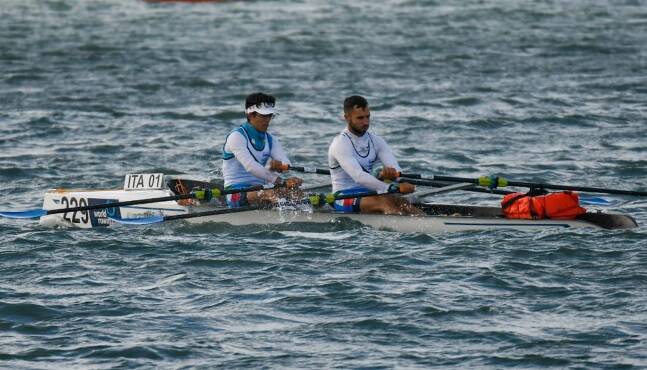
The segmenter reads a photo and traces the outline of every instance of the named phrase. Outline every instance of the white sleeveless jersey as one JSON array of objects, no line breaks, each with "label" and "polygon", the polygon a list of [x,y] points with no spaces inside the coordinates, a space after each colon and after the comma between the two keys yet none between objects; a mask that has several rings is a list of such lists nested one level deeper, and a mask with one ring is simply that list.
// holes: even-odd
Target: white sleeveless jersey
[{"label": "white sleeveless jersey", "polygon": [[376,163],[381,162],[384,166],[393,167],[399,171],[401,170],[392,152],[384,140],[378,136],[367,132],[360,137],[352,133],[346,128],[338,135],[334,139],[329,148],[328,157],[333,192],[359,187],[363,187],[383,194],[388,191],[389,184],[375,178],[371,173]]},{"label": "white sleeveless jersey", "polygon": [[279,175],[268,170],[265,166],[270,158],[289,164],[290,163],[281,146],[277,139],[266,133],[265,144],[261,150],[258,150],[252,145],[250,137],[243,127],[239,128],[231,132],[228,136],[223,147],[223,160],[222,169],[225,186],[238,184],[261,185],[274,183]]}]

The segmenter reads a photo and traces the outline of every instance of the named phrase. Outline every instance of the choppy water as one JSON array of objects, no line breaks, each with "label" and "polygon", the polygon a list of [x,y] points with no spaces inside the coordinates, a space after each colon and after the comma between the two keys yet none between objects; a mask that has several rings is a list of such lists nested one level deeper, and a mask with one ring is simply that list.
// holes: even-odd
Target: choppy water
[{"label": "choppy water", "polygon": [[[341,127],[341,101],[354,92],[367,96],[372,107],[372,130],[386,137],[405,168],[414,172],[469,176],[496,173],[515,179],[644,190],[647,173],[647,2],[643,1],[291,1],[244,1],[216,4],[152,4],[140,1],[1,0],[0,7],[0,176],[2,209],[25,209],[40,205],[44,191],[51,187],[120,187],[124,173],[156,171],[215,176],[224,135],[241,122],[244,96],[259,89],[277,95],[282,114],[272,124],[294,163],[324,167],[327,145]],[[396,233],[363,228],[349,221],[325,226],[236,228],[216,224],[193,226],[181,223],[146,227],[125,227],[88,231],[45,228],[31,221],[0,220],[0,368],[191,368],[195,367],[384,368],[647,368],[647,259],[645,226],[633,231],[549,231],[533,234],[504,231],[436,235]],[[642,225],[647,225],[647,199],[610,197],[617,200],[609,210],[630,213]],[[438,201],[496,205],[498,198],[451,192]]]}]

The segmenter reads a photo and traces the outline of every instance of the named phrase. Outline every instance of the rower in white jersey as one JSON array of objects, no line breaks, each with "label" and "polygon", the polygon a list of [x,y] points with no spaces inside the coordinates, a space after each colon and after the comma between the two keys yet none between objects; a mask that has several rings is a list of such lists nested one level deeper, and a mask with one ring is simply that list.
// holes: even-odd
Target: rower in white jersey
[{"label": "rower in white jersey", "polygon": [[[276,113],[275,106],[275,97],[261,93],[254,93],[246,97],[245,108],[247,122],[228,134],[223,147],[223,161],[222,168],[225,189],[238,189],[250,187],[256,185],[272,185],[290,189],[297,188],[303,181],[295,176],[285,180],[276,173],[266,168],[269,159],[289,164],[289,160],[277,138],[267,132],[270,122]],[[238,193],[227,195],[227,206],[232,207],[238,207],[263,203],[276,203],[278,198],[286,195],[284,189],[274,189],[256,192]]]},{"label": "rower in white jersey", "polygon": [[[370,111],[366,99],[360,96],[350,96],[344,100],[344,116],[347,126],[340,134],[336,136],[329,147],[328,156],[333,192],[342,195],[349,195],[371,191],[375,191],[381,194],[386,193],[410,193],[415,190],[415,186],[408,183],[385,183],[371,174],[377,162],[381,162],[383,168],[379,172],[378,177],[385,179],[393,179],[397,177],[401,170],[391,150],[384,140],[377,135],[368,132],[370,117]],[[423,213],[420,209],[414,206],[405,199],[396,194],[383,195],[337,200],[334,204],[335,210],[339,212],[351,212],[418,215]]]}]

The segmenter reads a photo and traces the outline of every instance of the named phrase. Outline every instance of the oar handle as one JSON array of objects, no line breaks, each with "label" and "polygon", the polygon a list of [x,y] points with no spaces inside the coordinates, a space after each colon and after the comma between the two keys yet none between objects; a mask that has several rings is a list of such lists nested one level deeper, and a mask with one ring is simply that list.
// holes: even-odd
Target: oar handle
[{"label": "oar handle", "polygon": [[330,175],[330,170],[312,167],[300,166],[295,166],[275,160],[270,161],[270,170],[279,172],[294,171],[305,173],[310,173],[326,175]]},{"label": "oar handle", "polygon": [[330,175],[330,170],[326,169],[316,168],[312,167],[296,166],[286,165],[288,170],[292,170],[294,171],[306,173],[310,173],[326,175]]}]

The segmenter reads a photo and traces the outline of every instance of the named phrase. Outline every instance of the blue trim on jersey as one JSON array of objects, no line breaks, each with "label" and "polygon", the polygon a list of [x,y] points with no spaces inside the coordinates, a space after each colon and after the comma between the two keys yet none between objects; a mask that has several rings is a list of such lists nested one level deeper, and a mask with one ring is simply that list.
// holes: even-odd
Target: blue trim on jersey
[{"label": "blue trim on jersey", "polygon": [[245,131],[247,136],[248,142],[251,142],[253,148],[258,151],[262,151],[265,147],[266,138],[267,132],[260,132],[253,127],[248,121],[240,127]]},{"label": "blue trim on jersey", "polygon": [[[247,146],[248,150],[252,156],[256,161],[260,163],[256,157],[249,148],[249,144],[251,143],[253,148],[258,151],[262,151],[265,147],[265,141],[267,138],[269,149],[271,154],[273,142],[272,137],[268,132],[261,133],[254,128],[250,123],[245,123],[239,127],[229,133],[226,138],[222,148],[223,156],[223,160],[229,160],[234,158],[236,156],[234,154],[225,150],[225,146],[227,142],[228,137],[233,133],[237,131],[241,133],[245,138],[247,142]],[[261,142],[261,146],[259,149],[253,142]]]}]

